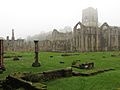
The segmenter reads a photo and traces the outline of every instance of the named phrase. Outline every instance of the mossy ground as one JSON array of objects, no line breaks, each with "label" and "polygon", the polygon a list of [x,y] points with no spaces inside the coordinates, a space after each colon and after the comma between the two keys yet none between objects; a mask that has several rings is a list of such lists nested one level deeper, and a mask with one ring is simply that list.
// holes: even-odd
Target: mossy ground
[{"label": "mossy ground", "polygon": [[[34,62],[34,52],[6,52],[5,56],[6,55],[10,56],[11,55],[21,55],[22,57],[17,61],[13,61],[13,58],[5,58],[4,61],[6,71],[3,72],[3,74],[0,74],[0,79],[5,79],[5,77],[12,73],[19,72],[31,72],[33,73],[40,72],[44,71],[57,69],[69,67],[71,66],[73,61],[78,60],[80,60],[80,63],[90,62],[94,62],[95,68],[92,70],[84,70],[73,68],[73,70],[81,72],[93,72],[99,69],[103,69],[112,68],[116,70],[112,71],[111,71],[103,73],[93,76],[85,77],[80,77],[82,76],[75,77],[63,78],[46,82],[48,90],[115,90],[118,88],[120,88],[120,52],[116,51],[117,52],[94,52],[76,53],[72,53],[75,54],[79,54],[81,55],[63,56],[60,55],[64,53],[46,52],[40,52],[39,55],[39,61],[41,64],[41,66],[39,67],[32,67],[32,63]],[[117,56],[112,56],[110,55],[115,55]],[[62,61],[65,63],[60,63]],[[52,56],[54,57],[49,57]]]}]

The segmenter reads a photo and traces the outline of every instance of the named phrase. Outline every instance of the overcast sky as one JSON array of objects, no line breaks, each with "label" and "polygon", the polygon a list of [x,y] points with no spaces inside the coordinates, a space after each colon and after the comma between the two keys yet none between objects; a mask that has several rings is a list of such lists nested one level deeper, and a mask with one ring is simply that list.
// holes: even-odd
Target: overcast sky
[{"label": "overcast sky", "polygon": [[32,35],[37,34],[41,32],[45,32],[53,30],[55,28],[57,29],[64,28],[64,26],[70,26],[73,28],[74,25],[79,21],[81,21],[82,14],[82,10],[88,7],[98,8],[98,18],[100,23],[106,22],[110,25],[120,26],[120,0],[0,0],[0,37],[2,37],[6,38],[6,36],[10,36],[11,38],[11,33],[12,27],[15,31],[15,37],[17,38],[22,37],[20,38],[25,38],[29,35]]}]

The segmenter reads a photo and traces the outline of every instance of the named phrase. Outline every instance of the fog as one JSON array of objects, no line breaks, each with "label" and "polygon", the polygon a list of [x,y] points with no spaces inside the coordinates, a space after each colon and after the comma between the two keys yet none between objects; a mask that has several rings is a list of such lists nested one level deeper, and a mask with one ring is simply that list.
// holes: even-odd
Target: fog
[{"label": "fog", "polygon": [[90,7],[97,8],[98,10],[98,15],[99,23],[107,22],[109,25],[116,26],[120,26],[120,4],[119,6],[120,1],[118,0],[1,0],[0,3],[0,37],[2,37],[6,38],[6,36],[10,36],[11,38],[11,33],[12,27],[15,31],[15,37],[18,38],[25,38],[30,35],[33,35],[41,33],[50,31],[54,29],[54,28],[58,29],[63,28],[66,26],[70,26],[73,28],[75,24],[79,21],[81,21],[82,14],[82,10],[85,8]]}]

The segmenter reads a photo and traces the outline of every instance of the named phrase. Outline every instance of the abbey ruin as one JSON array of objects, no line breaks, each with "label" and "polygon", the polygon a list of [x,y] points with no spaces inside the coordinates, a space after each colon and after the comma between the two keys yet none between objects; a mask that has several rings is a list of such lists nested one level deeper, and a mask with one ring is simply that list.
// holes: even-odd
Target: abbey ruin
[{"label": "abbey ruin", "polygon": [[12,35],[11,40],[8,35],[6,38],[6,40],[4,40],[4,47],[5,51],[23,51],[25,48],[25,40],[23,39],[15,39],[14,33],[14,29],[12,29]]},{"label": "abbey ruin", "polygon": [[65,33],[60,32],[55,29],[53,30],[52,34],[52,38],[49,40],[45,40],[40,42],[40,44],[41,50],[50,51],[78,51],[82,52],[87,51],[105,51],[120,50],[120,27],[114,26],[109,26],[106,22],[104,23],[100,26],[98,26],[98,14],[97,9],[95,9],[91,7],[88,8],[83,10],[82,15],[82,22],[78,22],[75,26],[74,25],[73,32],[69,32]]},{"label": "abbey ruin", "polygon": [[[91,8],[93,7],[88,7],[82,11],[82,22],[79,21],[75,26],[74,25],[73,31],[64,33],[62,32],[60,32],[56,29],[53,30],[51,36],[45,39],[47,40],[39,41],[39,47],[40,51],[61,51],[59,52],[65,51],[69,51],[73,52],[74,51],[83,52],[88,51],[86,52],[93,51],[105,51],[120,50],[120,27],[115,26],[111,26],[108,24],[106,22],[101,25],[98,25],[98,14],[97,9]],[[13,30],[12,34],[12,38],[10,41],[8,36],[6,40],[5,41],[5,50],[15,50],[19,51],[22,50],[26,50],[28,51],[33,50],[34,46],[34,43],[32,42],[26,42],[22,39],[15,40],[14,35],[14,30]]]}]

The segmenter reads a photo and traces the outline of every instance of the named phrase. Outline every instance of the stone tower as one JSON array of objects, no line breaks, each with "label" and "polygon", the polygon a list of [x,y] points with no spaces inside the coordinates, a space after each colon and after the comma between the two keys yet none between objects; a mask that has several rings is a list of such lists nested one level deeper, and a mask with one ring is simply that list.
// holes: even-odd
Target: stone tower
[{"label": "stone tower", "polygon": [[86,26],[94,27],[98,26],[98,14],[97,9],[91,8],[93,7],[89,7],[85,9],[82,11],[82,24]]},{"label": "stone tower", "polygon": [[15,40],[14,33],[14,29],[12,29],[12,40]]},{"label": "stone tower", "polygon": [[13,50],[11,51],[15,51],[15,38],[14,33],[14,29],[12,29],[12,36],[11,41],[12,39],[12,44],[10,45],[12,45],[11,49]]}]

